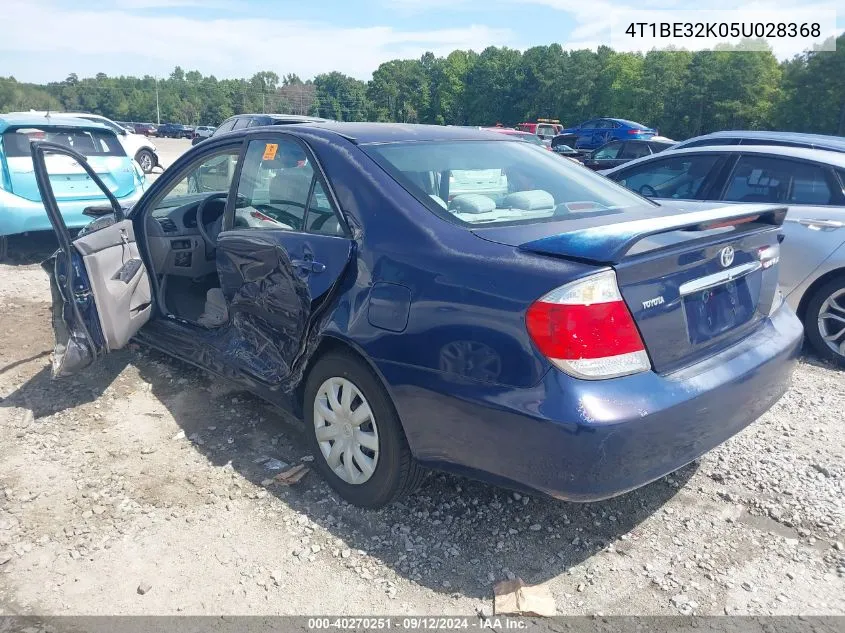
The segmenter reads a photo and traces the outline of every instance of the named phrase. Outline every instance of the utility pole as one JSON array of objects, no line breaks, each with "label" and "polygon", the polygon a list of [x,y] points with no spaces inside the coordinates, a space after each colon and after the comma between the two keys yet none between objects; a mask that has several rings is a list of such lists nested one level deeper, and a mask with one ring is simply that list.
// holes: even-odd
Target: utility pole
[{"label": "utility pole", "polygon": [[158,80],[157,76],[154,78],[155,82],[156,105],[157,117],[157,124],[161,125],[160,124],[160,114],[159,97],[158,84]]},{"label": "utility pole", "polygon": [[262,90],[262,113],[266,113],[265,102],[265,93],[263,89]]}]

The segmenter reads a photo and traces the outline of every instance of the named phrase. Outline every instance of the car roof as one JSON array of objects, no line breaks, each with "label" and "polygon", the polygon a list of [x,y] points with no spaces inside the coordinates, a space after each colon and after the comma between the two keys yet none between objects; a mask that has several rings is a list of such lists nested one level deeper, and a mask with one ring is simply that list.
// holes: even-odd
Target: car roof
[{"label": "car roof", "polygon": [[33,126],[43,126],[48,125],[66,127],[73,127],[111,131],[108,127],[100,123],[86,119],[82,119],[75,117],[64,117],[60,114],[53,116],[45,116],[28,113],[14,113],[12,114],[0,114],[0,130],[6,129],[10,127]]},{"label": "car roof", "polygon": [[643,124],[630,120],[623,119],[619,118],[603,117],[596,117],[598,118],[617,122],[634,127],[643,128],[648,127]]},{"label": "car roof", "polygon": [[227,120],[235,118],[250,117],[262,117],[269,118],[275,121],[300,122],[318,122],[331,121],[328,119],[304,115],[270,113],[241,113],[228,118]]},{"label": "car roof", "polygon": [[664,153],[656,154],[636,159],[609,170],[608,173],[627,168],[640,163],[678,155],[689,154],[713,153],[726,154],[766,154],[788,158],[793,158],[824,163],[839,168],[845,168],[845,153],[820,149],[765,145],[739,145],[733,146],[717,145],[675,149]]},{"label": "car roof", "polygon": [[721,138],[762,139],[801,142],[809,144],[822,144],[834,147],[845,149],[845,137],[829,135],[793,132],[771,131],[748,131],[737,130],[733,131],[727,130],[725,131],[720,131],[688,139],[681,143],[712,138]]},{"label": "car roof", "polygon": [[[359,144],[468,140],[491,140],[502,141],[515,140],[508,135],[497,132],[467,127],[395,123],[340,122],[332,121],[305,123],[291,127],[291,131],[298,133],[306,130],[332,132],[352,140]],[[261,129],[259,126],[249,130]]]},{"label": "car roof", "polygon": [[30,115],[38,117],[50,116],[51,118],[56,117],[81,118],[92,117],[108,120],[112,120],[104,116],[98,114],[87,112],[46,110],[33,110],[25,111],[11,112],[10,115],[16,115],[25,116]]}]

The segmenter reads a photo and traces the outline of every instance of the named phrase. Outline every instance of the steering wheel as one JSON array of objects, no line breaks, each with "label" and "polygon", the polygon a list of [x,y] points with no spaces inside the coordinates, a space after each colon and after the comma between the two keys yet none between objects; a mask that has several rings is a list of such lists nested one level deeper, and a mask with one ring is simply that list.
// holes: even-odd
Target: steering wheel
[{"label": "steering wheel", "polygon": [[197,227],[200,234],[206,243],[212,248],[216,248],[217,237],[222,227],[222,215],[212,223],[213,229],[213,237],[208,231],[204,220],[204,216],[208,203],[213,200],[224,199],[228,198],[228,193],[214,193],[202,200],[199,204],[196,211],[197,221]]},{"label": "steering wheel", "polygon": [[[658,192],[651,185],[645,184],[638,189],[640,194],[646,197],[658,197]],[[646,192],[647,189],[650,193]]]}]

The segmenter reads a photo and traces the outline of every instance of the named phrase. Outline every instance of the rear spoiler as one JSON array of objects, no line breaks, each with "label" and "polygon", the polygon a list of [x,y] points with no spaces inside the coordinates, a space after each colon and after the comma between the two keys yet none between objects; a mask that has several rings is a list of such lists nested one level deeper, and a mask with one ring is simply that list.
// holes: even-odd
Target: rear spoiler
[{"label": "rear spoiler", "polygon": [[763,224],[780,227],[783,223],[788,207],[775,207],[768,205],[729,205],[717,208],[621,222],[563,233],[524,243],[519,246],[520,250],[541,252],[569,258],[604,263],[615,263],[622,259],[636,243],[645,238],[674,231],[702,231],[748,223]]}]

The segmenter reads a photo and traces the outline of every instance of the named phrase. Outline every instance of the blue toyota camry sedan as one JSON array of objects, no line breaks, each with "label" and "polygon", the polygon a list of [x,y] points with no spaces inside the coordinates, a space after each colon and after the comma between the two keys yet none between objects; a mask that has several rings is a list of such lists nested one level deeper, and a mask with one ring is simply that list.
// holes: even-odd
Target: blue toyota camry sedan
[{"label": "blue toyota camry sedan", "polygon": [[81,370],[133,338],[236,382],[260,396],[300,415],[319,470],[343,499],[360,506],[379,507],[414,489],[427,468],[451,471],[507,487],[539,491],[564,500],[591,501],[623,493],[676,470],[744,428],[771,407],[788,387],[803,328],[777,289],[779,243],[783,206],[714,204],[691,213],[656,204],[546,150],[495,132],[449,127],[327,122],[240,130],[212,138],[187,152],[155,182],[126,216],[107,186],[102,186],[112,205],[86,210],[99,218],[72,239],[57,206],[45,155],[64,153],[84,165],[95,183],[100,179],[74,150],[42,141],[31,144],[37,180],[61,247],[45,265],[53,279],[57,338],[52,370],[57,378]]}]

